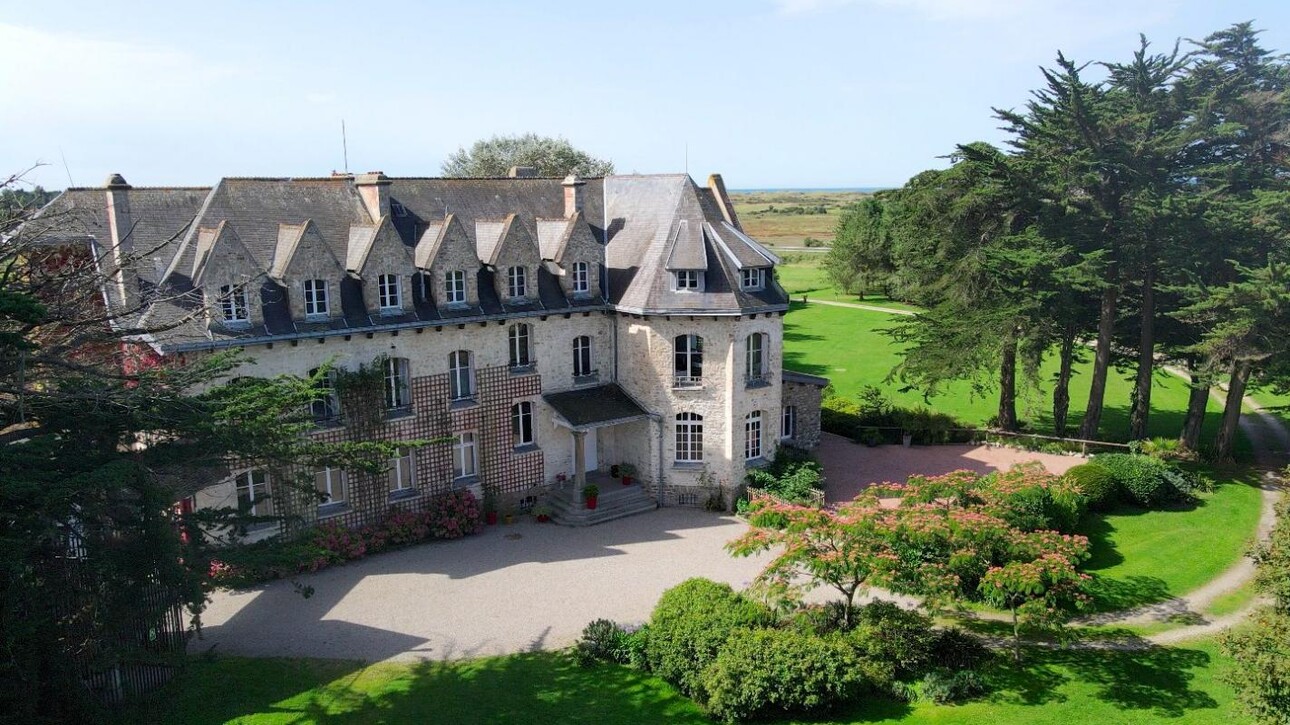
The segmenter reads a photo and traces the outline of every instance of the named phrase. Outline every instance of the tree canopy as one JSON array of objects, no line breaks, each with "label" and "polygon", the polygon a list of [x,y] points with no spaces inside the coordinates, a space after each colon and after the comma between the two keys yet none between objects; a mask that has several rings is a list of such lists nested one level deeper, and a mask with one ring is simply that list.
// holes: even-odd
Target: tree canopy
[{"label": "tree canopy", "polygon": [[572,174],[583,177],[605,176],[614,173],[614,165],[612,161],[595,157],[575,147],[564,137],[549,137],[529,133],[521,135],[505,136],[500,135],[477,141],[469,148],[461,147],[442,164],[442,175],[450,177],[505,177],[512,166],[533,167],[540,177],[562,177]]}]

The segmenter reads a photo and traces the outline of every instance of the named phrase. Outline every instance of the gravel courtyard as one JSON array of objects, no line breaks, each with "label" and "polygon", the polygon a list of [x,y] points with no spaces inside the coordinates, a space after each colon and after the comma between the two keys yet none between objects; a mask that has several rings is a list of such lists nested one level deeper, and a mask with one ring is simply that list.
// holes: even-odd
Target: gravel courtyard
[{"label": "gravel courtyard", "polygon": [[[295,656],[367,660],[456,659],[562,647],[573,643],[588,622],[601,617],[627,623],[645,621],[662,591],[688,578],[702,576],[744,588],[756,575],[768,557],[732,558],[722,548],[745,529],[738,519],[690,509],[669,508],[588,528],[574,529],[529,521],[489,527],[480,535],[454,541],[436,542],[378,555],[299,579],[314,591],[307,599],[288,582],[279,581],[244,592],[218,592],[204,616],[203,639],[193,641],[190,651],[199,652],[215,645],[217,652],[255,656]],[[867,448],[826,433],[818,453],[828,478],[828,502],[847,500],[871,481],[903,480],[912,473],[938,474],[963,467],[986,472],[1024,460],[1041,460],[1052,472],[1062,472],[1082,459],[994,448],[957,446]]]}]

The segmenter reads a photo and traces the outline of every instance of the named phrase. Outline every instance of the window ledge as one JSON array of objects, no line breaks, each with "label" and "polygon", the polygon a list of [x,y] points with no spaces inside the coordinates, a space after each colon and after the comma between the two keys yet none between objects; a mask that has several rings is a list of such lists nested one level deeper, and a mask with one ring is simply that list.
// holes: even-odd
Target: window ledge
[{"label": "window ledge", "polygon": [[414,487],[410,487],[388,492],[387,500],[391,502],[400,501],[416,498],[420,492]]},{"label": "window ledge", "polygon": [[338,416],[334,417],[323,419],[314,418],[314,424],[317,429],[333,429],[343,427],[343,420]]},{"label": "window ledge", "polygon": [[752,469],[758,469],[763,468],[769,465],[770,461],[762,455],[755,458],[745,460],[745,468]]},{"label": "window ledge", "polygon": [[534,442],[513,447],[513,451],[517,454],[525,454],[540,451],[540,448]]},{"label": "window ledge", "polygon": [[598,371],[593,371],[585,375],[573,375],[573,385],[578,386],[593,385],[599,383],[599,376]]},{"label": "window ledge", "polygon": [[674,378],[672,390],[702,390],[705,386],[700,378]]},{"label": "window ledge", "polygon": [[476,473],[468,476],[458,477],[453,479],[451,484],[452,490],[459,490],[471,487],[479,482],[479,477]]},{"label": "window ledge", "polygon": [[474,396],[452,399],[449,405],[449,410],[460,410],[472,408],[478,406],[478,401]]},{"label": "window ledge", "polygon": [[514,376],[528,375],[536,372],[536,362],[531,362],[523,365],[513,365],[509,367],[509,373]]},{"label": "window ledge", "polygon": [[701,470],[705,467],[705,463],[702,461],[674,461],[672,465],[672,469],[683,470],[692,470],[697,471]]},{"label": "window ledge", "polygon": [[350,509],[348,502],[340,502],[320,504],[318,508],[318,519],[320,520],[337,516],[348,512]]},{"label": "window ledge", "polygon": [[753,389],[769,387],[772,385],[769,375],[758,378],[750,378],[746,379],[746,389]]},{"label": "window ledge", "polygon": [[308,314],[304,316],[304,321],[308,323],[320,323],[329,322],[331,318],[330,314],[324,314],[308,315]]},{"label": "window ledge", "polygon": [[389,421],[413,417],[415,413],[410,406],[393,409],[387,409],[385,419]]},{"label": "window ledge", "polygon": [[406,311],[401,307],[397,308],[381,308],[379,311],[379,315],[383,317],[394,317],[403,315]]},{"label": "window ledge", "polygon": [[466,309],[470,307],[469,303],[465,301],[447,301],[443,304],[446,308],[455,310]]}]

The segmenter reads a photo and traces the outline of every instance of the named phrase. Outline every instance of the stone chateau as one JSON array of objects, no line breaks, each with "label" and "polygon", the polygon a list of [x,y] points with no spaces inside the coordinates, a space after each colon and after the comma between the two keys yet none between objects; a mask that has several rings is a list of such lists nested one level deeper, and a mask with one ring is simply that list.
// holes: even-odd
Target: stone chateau
[{"label": "stone chateau", "polygon": [[[195,492],[185,506],[242,505],[262,514],[291,512],[309,521],[333,518],[354,526],[376,519],[392,507],[415,509],[431,496],[462,487],[491,491],[506,508],[523,509],[547,494],[575,497],[586,480],[608,485],[606,473],[615,464],[635,473],[639,498],[653,505],[706,505],[715,493],[727,503],[748,469],[770,461],[781,444],[811,448],[818,442],[820,390],[828,381],[783,370],[782,331],[789,300],[773,275],[777,257],[744,233],[719,175],[700,187],[687,175],[539,178],[519,167],[504,179],[390,178],[379,172],[318,178],[223,178],[212,188],[135,188],[114,174],[104,187],[68,189],[44,210],[76,221],[65,242],[89,242],[113,275],[106,302],[154,332],[141,340],[149,356],[162,359],[236,347],[256,362],[239,375],[309,374],[326,361],[343,370],[378,363],[384,370],[384,410],[360,435],[437,441],[398,456],[380,480],[336,470],[313,471],[317,498],[275,485],[275,473],[232,467],[226,480]],[[359,434],[333,390],[313,406],[318,435],[338,440]]]}]

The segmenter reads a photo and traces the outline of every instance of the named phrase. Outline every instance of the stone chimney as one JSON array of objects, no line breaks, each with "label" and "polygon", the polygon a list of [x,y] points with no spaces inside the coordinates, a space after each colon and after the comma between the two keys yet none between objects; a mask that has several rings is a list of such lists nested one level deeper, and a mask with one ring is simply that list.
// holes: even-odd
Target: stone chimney
[{"label": "stone chimney", "polygon": [[106,179],[106,209],[110,239],[101,241],[111,246],[104,260],[109,267],[106,272],[117,288],[117,303],[124,305],[132,296],[128,292],[137,293],[136,284],[130,284],[126,278],[138,279],[133,275],[125,272],[133,253],[133,224],[129,201],[129,190],[132,188],[119,173],[113,173]]},{"label": "stone chimney", "polygon": [[390,205],[389,188],[391,181],[380,171],[373,171],[357,176],[354,183],[366,208],[374,223],[390,213]]},{"label": "stone chimney", "polygon": [[536,178],[538,174],[536,167],[528,166],[511,166],[508,171],[508,177],[513,178]]},{"label": "stone chimney", "polygon": [[708,178],[708,187],[713,193],[720,206],[723,215],[727,222],[742,231],[742,228],[735,211],[734,206],[728,195],[724,182],[720,174],[711,174]]},{"label": "stone chimney", "polygon": [[583,188],[586,182],[581,180],[576,175],[571,174],[563,180],[562,184],[564,188],[564,203],[565,217],[570,218],[579,212],[583,210],[584,196]]}]

